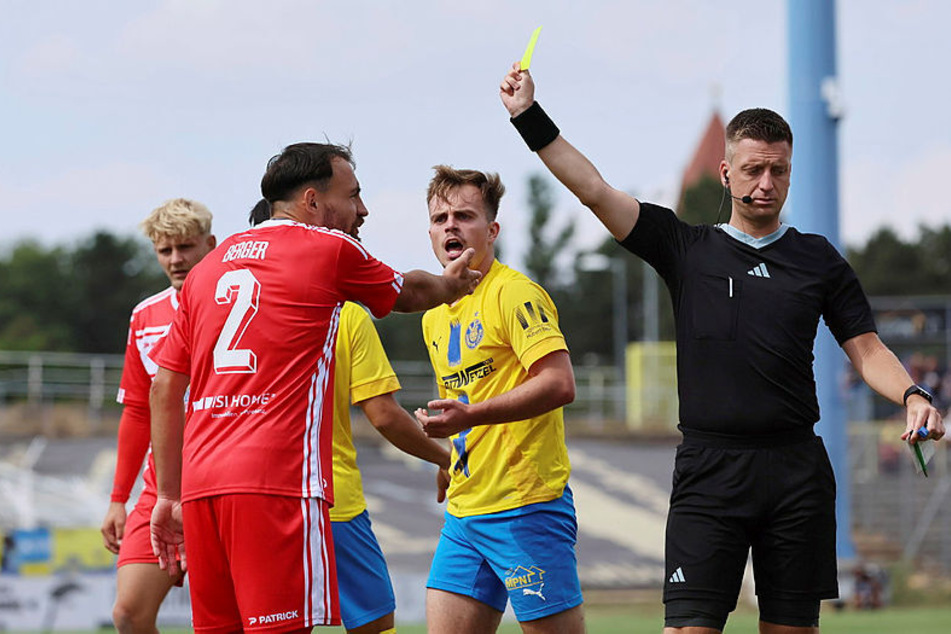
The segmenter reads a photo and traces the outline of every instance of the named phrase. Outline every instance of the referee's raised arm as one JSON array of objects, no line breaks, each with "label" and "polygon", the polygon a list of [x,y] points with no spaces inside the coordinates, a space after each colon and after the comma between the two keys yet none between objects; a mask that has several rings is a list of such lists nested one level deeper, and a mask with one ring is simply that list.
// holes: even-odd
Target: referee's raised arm
[{"label": "referee's raised arm", "polygon": [[614,188],[606,182],[597,169],[583,154],[564,139],[557,127],[534,99],[534,82],[528,70],[520,70],[520,62],[515,62],[500,84],[500,97],[510,115],[512,122],[530,149],[537,153],[551,173],[577,197],[584,205],[588,207],[617,240],[621,241],[629,235],[637,221],[640,207],[638,201],[632,196]]}]

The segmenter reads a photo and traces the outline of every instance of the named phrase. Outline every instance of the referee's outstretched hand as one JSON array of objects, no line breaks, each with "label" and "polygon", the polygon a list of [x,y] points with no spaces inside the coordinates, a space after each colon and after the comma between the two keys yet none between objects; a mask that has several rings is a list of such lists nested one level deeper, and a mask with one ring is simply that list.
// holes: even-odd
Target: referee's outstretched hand
[{"label": "referee's outstretched hand", "polygon": [[500,98],[512,118],[517,116],[532,106],[535,100],[534,94],[535,90],[534,82],[529,70],[520,70],[520,61],[516,61],[500,83]]}]

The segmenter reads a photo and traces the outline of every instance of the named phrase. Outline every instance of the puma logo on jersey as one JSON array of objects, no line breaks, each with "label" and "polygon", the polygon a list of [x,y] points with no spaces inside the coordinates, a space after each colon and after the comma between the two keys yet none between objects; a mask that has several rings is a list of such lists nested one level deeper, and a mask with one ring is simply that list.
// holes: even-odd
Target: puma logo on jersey
[{"label": "puma logo on jersey", "polygon": [[541,600],[546,601],[546,599],[542,593],[542,590],[544,586],[544,581],[539,586],[538,590],[534,590],[527,587],[522,589],[523,591],[523,596],[531,595],[538,596]]}]

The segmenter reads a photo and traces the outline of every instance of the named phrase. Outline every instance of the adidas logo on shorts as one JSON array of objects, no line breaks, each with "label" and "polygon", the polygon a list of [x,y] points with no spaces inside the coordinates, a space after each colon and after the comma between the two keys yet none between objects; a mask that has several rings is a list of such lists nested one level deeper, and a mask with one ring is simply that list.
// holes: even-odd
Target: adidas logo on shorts
[{"label": "adidas logo on shorts", "polygon": [[670,577],[668,581],[670,583],[685,583],[685,578],[681,567],[678,567],[675,571]]}]

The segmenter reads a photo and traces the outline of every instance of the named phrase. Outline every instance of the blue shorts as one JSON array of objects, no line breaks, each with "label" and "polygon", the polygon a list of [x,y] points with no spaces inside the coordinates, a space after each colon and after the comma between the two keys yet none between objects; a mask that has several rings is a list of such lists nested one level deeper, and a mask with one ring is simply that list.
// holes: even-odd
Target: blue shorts
[{"label": "blue shorts", "polygon": [[570,489],[566,487],[564,495],[557,499],[502,512],[459,518],[446,513],[445,522],[433,559],[427,587],[471,597],[501,612],[505,610],[507,600],[511,600],[518,621],[529,621],[565,611],[583,603],[574,548],[577,536],[577,523]]},{"label": "blue shorts", "polygon": [[367,510],[349,521],[331,522],[336,560],[338,586],[342,621],[347,630],[354,629],[371,622],[395,611],[395,596],[384,557],[373,531]]}]

